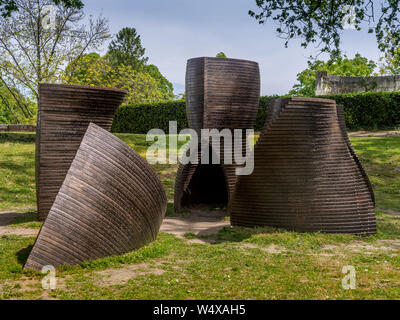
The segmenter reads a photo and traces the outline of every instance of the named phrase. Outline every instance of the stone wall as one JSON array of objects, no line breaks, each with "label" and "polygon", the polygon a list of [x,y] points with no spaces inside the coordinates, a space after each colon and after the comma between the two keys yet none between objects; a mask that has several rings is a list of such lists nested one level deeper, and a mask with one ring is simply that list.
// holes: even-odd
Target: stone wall
[{"label": "stone wall", "polygon": [[0,132],[35,132],[36,130],[36,126],[32,125],[13,124],[8,124],[10,125],[4,124],[0,124]]},{"label": "stone wall", "polygon": [[345,93],[357,93],[369,91],[378,92],[383,91],[387,92],[396,91],[400,91],[400,75],[389,76],[363,77],[352,77],[328,75],[326,71],[318,71],[316,75],[316,95],[340,94]]}]

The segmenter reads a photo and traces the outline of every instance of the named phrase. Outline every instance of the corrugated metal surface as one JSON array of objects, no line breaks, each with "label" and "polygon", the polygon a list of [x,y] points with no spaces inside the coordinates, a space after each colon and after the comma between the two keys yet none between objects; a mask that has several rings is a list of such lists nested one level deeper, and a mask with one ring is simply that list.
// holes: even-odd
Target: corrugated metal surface
[{"label": "corrugated metal surface", "polygon": [[125,97],[126,91],[110,88],[103,88],[83,86],[48,84],[39,84],[39,93],[40,97],[36,141],[36,181],[38,216],[39,220],[45,219],[51,207],[74,157],[84,134],[90,122],[95,123],[106,130],[110,130],[115,112]]},{"label": "corrugated metal surface", "polygon": [[315,98],[286,98],[273,101],[263,130],[254,150],[255,167],[252,175],[239,177],[231,203],[231,224],[238,226],[274,226],[302,232],[320,231],[334,233],[372,234],[376,232],[376,222],[372,189],[367,176],[353,150],[347,137],[341,109],[336,107],[335,101]]},{"label": "corrugated metal surface", "polygon": [[119,255],[140,247],[151,241],[155,240],[165,214],[167,203],[166,195],[162,185],[155,172],[142,157],[126,144],[107,131],[93,124],[90,124],[57,196],[45,221],[26,263],[25,268],[39,270],[46,265],[57,267],[61,265],[71,265],[112,255]]},{"label": "corrugated metal surface", "polygon": [[[245,129],[252,128],[258,111],[260,84],[259,66],[256,62],[244,60],[202,57],[188,60],[186,75],[186,106],[189,126],[197,132],[200,137],[200,129],[229,129],[233,135],[233,129]],[[175,210],[180,212],[182,208],[182,198],[190,198],[191,191],[191,181],[197,170],[204,170],[200,168],[207,164],[189,164],[185,165],[179,164],[175,185],[175,195],[174,202]],[[208,141],[212,151],[220,158],[220,169],[223,173],[216,176],[224,177],[226,191],[228,195],[228,204],[230,199],[236,179],[235,169],[238,165],[233,161],[232,165],[224,165],[224,148],[222,142],[219,149],[216,141]],[[243,153],[246,147],[246,135],[242,134]],[[209,176],[203,178],[211,180],[207,182],[209,186],[218,181],[213,181]],[[199,152],[199,160],[201,155]]]}]

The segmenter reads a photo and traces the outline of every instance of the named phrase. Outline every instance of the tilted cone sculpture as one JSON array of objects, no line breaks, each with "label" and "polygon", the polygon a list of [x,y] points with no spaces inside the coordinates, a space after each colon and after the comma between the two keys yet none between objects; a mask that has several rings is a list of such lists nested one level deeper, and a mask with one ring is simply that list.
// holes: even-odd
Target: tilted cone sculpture
[{"label": "tilted cone sculpture", "polygon": [[142,157],[126,144],[110,133],[94,124],[90,124],[59,192],[46,219],[25,265],[25,269],[41,270],[43,266],[50,265],[57,267],[63,265],[75,265],[85,261],[91,260],[113,255],[119,255],[140,247],[151,241],[155,240],[166,211],[167,201],[165,192],[162,185],[155,172]]},{"label": "tilted cone sculpture", "polygon": [[39,105],[36,140],[36,184],[38,215],[39,220],[45,219],[51,207],[74,157],[89,123],[92,122],[109,131],[111,127],[115,111],[122,102],[127,91],[111,88],[104,88],[85,86],[50,84],[39,84]]},{"label": "tilted cone sculpture", "polygon": [[231,205],[231,223],[235,226],[274,226],[302,232],[315,232],[363,234],[372,234],[376,232],[376,218],[374,212],[374,197],[371,185],[351,145],[346,132],[342,106],[337,107],[334,100],[314,98],[288,98],[275,100],[271,104],[264,128],[254,149],[254,170],[251,175],[238,177]]},{"label": "tilted cone sculpture", "polygon": [[[233,134],[234,129],[242,129],[242,151],[243,155],[248,147],[246,129],[252,128],[258,112],[260,85],[260,76],[258,63],[252,61],[233,59],[202,57],[188,60],[186,74],[186,109],[190,128],[194,129],[200,139],[201,129],[215,129],[219,130],[228,129]],[[219,141],[211,140],[206,141],[210,147],[209,154],[214,154],[220,159],[220,164],[196,164],[192,163],[179,165],[175,184],[174,205],[176,211],[180,212],[183,207],[198,204],[210,203],[215,204],[228,204],[236,181],[235,170],[238,166],[233,156],[232,165],[224,164],[224,146],[221,138],[221,147],[216,146]],[[199,161],[202,156],[199,151]]]}]

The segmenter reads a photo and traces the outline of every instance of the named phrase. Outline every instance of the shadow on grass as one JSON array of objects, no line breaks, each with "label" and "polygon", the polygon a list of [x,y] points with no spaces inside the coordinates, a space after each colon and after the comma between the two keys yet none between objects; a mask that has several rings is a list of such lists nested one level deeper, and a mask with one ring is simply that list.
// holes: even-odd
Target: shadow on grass
[{"label": "shadow on grass", "polygon": [[31,251],[33,247],[33,245],[30,245],[20,250],[16,253],[18,263],[23,267],[25,264]]},{"label": "shadow on grass", "polygon": [[400,217],[399,217],[395,215],[387,214],[388,213],[377,212],[377,233],[376,238],[381,239],[387,239],[398,238],[400,234]]},{"label": "shadow on grass", "polygon": [[332,234],[319,232],[309,233],[304,233],[270,227],[256,227],[252,228],[244,227],[225,227],[221,229],[214,234],[209,235],[205,235],[190,233],[183,235],[188,239],[200,239],[211,244],[232,243],[248,242],[263,246],[273,244],[277,244],[287,248],[296,250],[317,249],[321,248],[325,245],[332,244],[347,244],[353,241],[369,242],[373,243],[379,240],[397,240],[400,233],[400,219],[399,217],[377,212],[377,234],[369,236],[363,235],[339,234]]},{"label": "shadow on grass", "polygon": [[[285,232],[284,230],[270,227],[252,227],[254,228],[246,227],[232,227],[229,226],[221,228],[216,228],[216,233],[206,235],[202,235],[202,231],[197,235],[193,233],[189,233],[185,234],[185,238],[192,239],[198,238],[204,240],[213,244],[218,244],[226,242],[241,242],[246,240],[256,235],[261,235],[259,234],[268,235],[273,235],[273,234]],[[210,228],[205,231],[210,232]]]},{"label": "shadow on grass", "polygon": [[167,204],[167,208],[165,216],[168,217],[176,217],[180,216],[179,214],[175,212],[174,208],[174,204],[170,202],[168,203]]},{"label": "shadow on grass", "polygon": [[369,236],[345,234],[332,234],[320,232],[298,232],[282,229],[270,227],[224,227],[215,234],[209,235],[203,235],[190,233],[183,236],[188,239],[200,239],[213,245],[224,243],[241,243],[239,242],[251,243],[260,246],[278,245],[288,249],[300,251],[320,249],[326,245],[333,244],[337,245],[341,244],[345,245],[353,241],[360,241],[373,242],[379,239],[386,238],[393,238],[393,236],[386,233],[373,236]]},{"label": "shadow on grass", "polygon": [[1,133],[0,134],[0,143],[4,143],[8,142],[15,143],[23,143],[30,144],[35,142],[36,133],[15,133],[3,132]]},{"label": "shadow on grass", "polygon": [[37,212],[35,211],[29,211],[15,218],[12,222],[13,225],[17,225],[22,224],[33,222],[38,222],[37,217]]}]

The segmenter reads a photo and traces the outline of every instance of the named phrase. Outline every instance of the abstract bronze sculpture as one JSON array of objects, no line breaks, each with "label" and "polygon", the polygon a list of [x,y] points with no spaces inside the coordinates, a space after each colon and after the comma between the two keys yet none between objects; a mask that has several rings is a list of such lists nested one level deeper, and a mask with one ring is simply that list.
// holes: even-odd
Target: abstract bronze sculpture
[{"label": "abstract bronze sculpture", "polygon": [[254,150],[254,170],[251,175],[238,177],[231,205],[231,224],[237,226],[274,226],[302,232],[312,232],[319,231],[331,233],[372,234],[376,233],[376,220],[374,212],[374,195],[368,178],[352,148],[346,132],[342,107],[337,107],[335,101],[315,98],[286,98],[273,101],[262,132]]},{"label": "abstract bronze sculpture", "polygon": [[[252,128],[258,111],[260,84],[259,63],[245,60],[203,57],[188,60],[186,75],[186,109],[190,128],[194,129],[200,138],[200,129],[216,129],[220,130],[227,129],[231,131],[238,129],[242,129],[242,149],[244,153],[248,144],[245,130]],[[220,164],[193,164],[179,165],[175,183],[174,206],[176,211],[180,212],[183,207],[190,206],[194,204],[205,204],[224,205],[228,204],[236,181],[235,169],[237,166],[235,162],[231,164],[224,164],[224,148],[222,138],[220,149],[210,140],[206,141],[210,147],[210,154],[215,153],[220,160]],[[201,157],[201,152],[199,152],[199,160]]]},{"label": "abstract bronze sculpture", "polygon": [[24,268],[28,269],[41,270],[43,266],[50,265],[57,267],[63,265],[75,265],[81,262],[125,253],[142,246],[151,241],[155,240],[165,213],[167,204],[166,195],[162,185],[155,172],[142,157],[126,144],[110,133],[94,124],[90,124],[67,174],[60,190],[42,227]]},{"label": "abstract bronze sculpture", "polygon": [[39,220],[45,219],[51,207],[74,157],[89,123],[92,122],[107,130],[111,129],[114,113],[125,97],[126,91],[117,89],[70,85],[46,84],[39,84],[39,103],[38,122],[36,140],[36,184],[38,215]]}]

